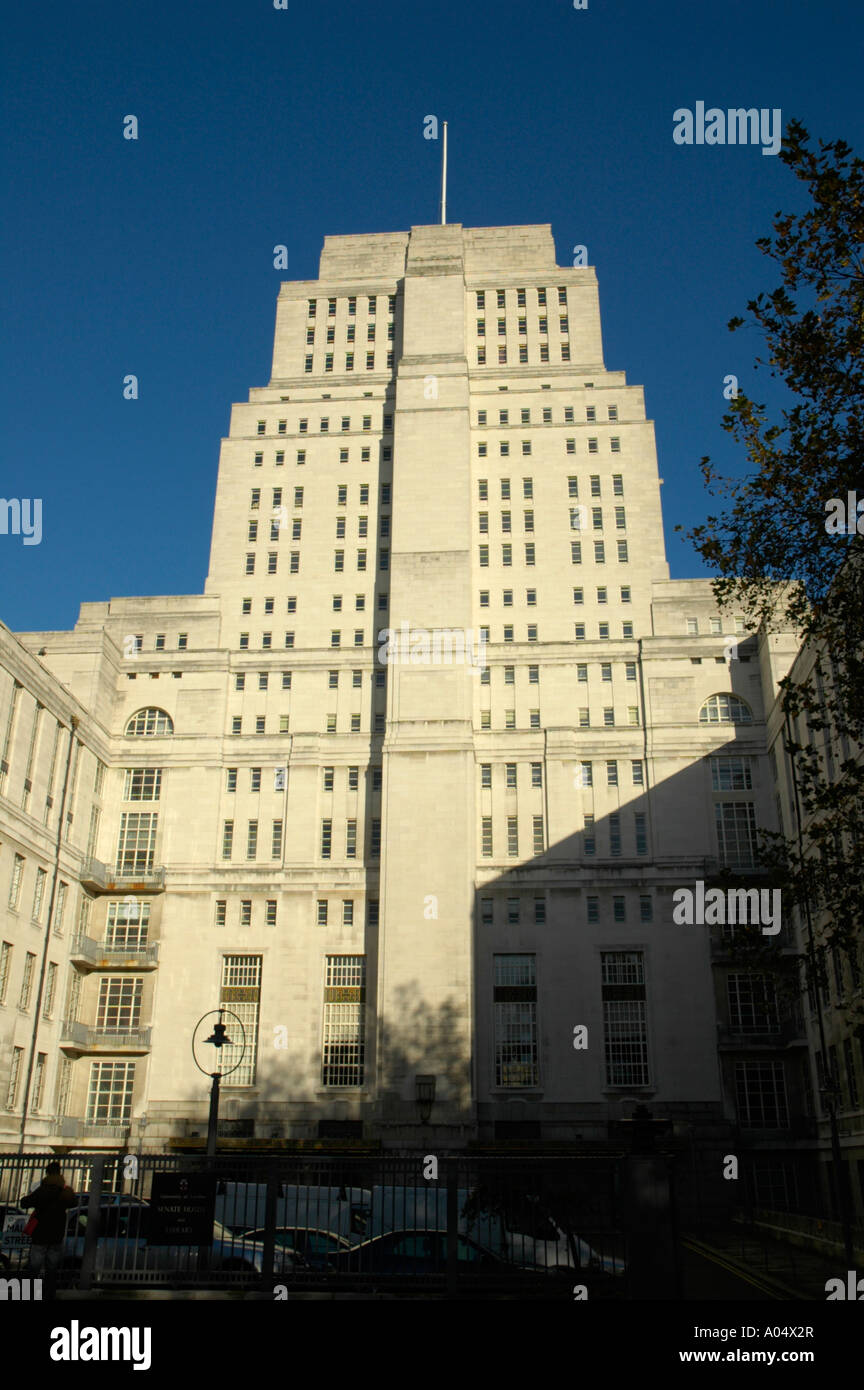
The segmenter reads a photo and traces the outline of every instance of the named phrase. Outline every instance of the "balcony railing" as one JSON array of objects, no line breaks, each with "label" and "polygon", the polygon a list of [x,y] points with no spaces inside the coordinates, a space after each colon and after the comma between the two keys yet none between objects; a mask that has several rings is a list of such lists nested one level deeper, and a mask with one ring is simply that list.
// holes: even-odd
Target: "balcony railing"
[{"label": "balcony railing", "polygon": [[110,866],[92,857],[86,864],[81,876],[82,885],[91,893],[118,892],[130,893],[135,890],[145,893],[164,892],[165,871],[163,865],[131,870],[120,866]]},{"label": "balcony railing", "polygon": [[120,1030],[110,1030],[67,1020],[62,1023],[61,1038],[61,1045],[71,1045],[82,1051],[112,1051],[125,1050],[144,1051],[149,1049],[151,1032],[150,1028],[132,1028]]},{"label": "balcony railing", "polygon": [[718,1027],[718,1046],[725,1050],[745,1050],[783,1048],[796,1043],[804,1045],[806,1041],[802,1026],[786,1021],[777,1025],[772,1031],[733,1029],[727,1025]]},{"label": "balcony railing", "polygon": [[79,935],[74,939],[71,949],[71,959],[96,967],[116,969],[125,967],[143,969],[155,967],[158,962],[158,943],[154,943],[136,946],[124,946],[97,941],[84,935]]}]

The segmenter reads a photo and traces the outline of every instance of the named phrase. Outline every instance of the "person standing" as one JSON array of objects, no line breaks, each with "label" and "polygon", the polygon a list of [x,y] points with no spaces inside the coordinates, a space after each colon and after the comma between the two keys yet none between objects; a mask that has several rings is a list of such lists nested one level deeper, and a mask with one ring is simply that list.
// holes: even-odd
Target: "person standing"
[{"label": "person standing", "polygon": [[68,1211],[77,1201],[77,1196],[64,1179],[60,1164],[55,1161],[48,1164],[42,1182],[20,1204],[26,1208],[32,1208],[35,1225],[31,1235],[29,1274],[33,1277],[44,1276],[44,1297],[53,1300],[56,1290],[56,1274],[61,1263]]}]

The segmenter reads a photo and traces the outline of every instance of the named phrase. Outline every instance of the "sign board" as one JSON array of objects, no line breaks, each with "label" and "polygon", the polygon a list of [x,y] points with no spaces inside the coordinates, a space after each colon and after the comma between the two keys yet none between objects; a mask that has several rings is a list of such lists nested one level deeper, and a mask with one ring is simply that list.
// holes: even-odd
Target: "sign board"
[{"label": "sign board", "polygon": [[216,1194],[216,1175],[197,1173],[153,1173],[148,1244],[153,1245],[211,1245],[213,1238],[214,1211]]},{"label": "sign board", "polygon": [[0,1242],[0,1247],[4,1253],[11,1254],[12,1252],[29,1248],[31,1241],[29,1236],[24,1235],[24,1228],[32,1213],[22,1214],[7,1213],[4,1219],[2,1238]]}]

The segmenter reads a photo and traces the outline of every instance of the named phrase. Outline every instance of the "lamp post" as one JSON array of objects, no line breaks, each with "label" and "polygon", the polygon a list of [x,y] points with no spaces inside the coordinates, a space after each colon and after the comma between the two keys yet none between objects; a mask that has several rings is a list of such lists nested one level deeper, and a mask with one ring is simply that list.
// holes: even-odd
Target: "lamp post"
[{"label": "lamp post", "polygon": [[[245,1031],[242,1022],[237,1015],[228,1010],[222,1008],[205,1014],[198,1022],[193,1033],[192,1050],[194,1063],[202,1073],[211,1077],[211,1084],[206,1153],[208,1158],[215,1157],[217,1140],[220,1085],[222,1076],[228,1076],[237,1070],[244,1058],[246,1049]],[[201,1025],[215,1014],[219,1014],[211,1035],[200,1042],[213,1045],[217,1050],[217,1063],[221,1063],[221,1049],[225,1047],[234,1048],[238,1045],[226,1036],[226,1028],[222,1017],[227,1014],[234,1019],[239,1028],[242,1039],[239,1045],[239,1055],[233,1066],[223,1070],[219,1064],[215,1070],[211,1071],[201,1065],[196,1054],[196,1036]]]}]

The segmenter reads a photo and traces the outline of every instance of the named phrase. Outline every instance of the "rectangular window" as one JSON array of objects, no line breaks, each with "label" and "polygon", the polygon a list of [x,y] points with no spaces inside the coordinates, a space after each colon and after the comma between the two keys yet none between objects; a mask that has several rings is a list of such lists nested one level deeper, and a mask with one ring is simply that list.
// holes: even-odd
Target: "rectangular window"
[{"label": "rectangular window", "polygon": [[728,791],[751,790],[753,785],[752,770],[752,760],[746,756],[712,756],[710,760],[711,764],[712,786],[713,791]]},{"label": "rectangular window", "polygon": [[107,951],[125,952],[143,950],[148,944],[150,904],[146,902],[137,902],[131,898],[129,900],[108,902],[105,932],[105,947]]},{"label": "rectangular window", "polygon": [[541,815],[533,817],[533,852],[535,856],[542,855],[545,849],[544,834],[544,817]]},{"label": "rectangular window", "polygon": [[125,774],[123,798],[126,801],[159,801],[161,792],[161,769],[126,769]]},{"label": "rectangular window", "polygon": [[231,1046],[222,1047],[220,1060],[225,1077],[222,1086],[240,1087],[253,1085],[256,1078],[262,960],[260,956],[226,955],[223,959],[222,984],[219,1003],[238,1016],[244,1032],[233,1038]]},{"label": "rectangular window", "polygon": [[233,844],[234,822],[229,819],[223,823],[222,860],[229,860],[232,855]]},{"label": "rectangular window", "polygon": [[493,962],[493,987],[495,1086],[517,1088],[536,1086],[539,1080],[537,1022],[536,962],[534,955],[495,955]]},{"label": "rectangular window", "polygon": [[6,1000],[12,959],[13,944],[4,940],[0,946],[0,1004],[4,1004]]},{"label": "rectangular window", "polygon": [[613,857],[621,856],[621,836],[620,813],[614,813],[609,815],[610,853]]},{"label": "rectangular window", "polygon": [[595,819],[593,815],[584,815],[584,852],[586,856],[592,856],[596,854],[596,844]]},{"label": "rectangular window", "polygon": [[637,855],[646,855],[648,852],[647,829],[647,818],[645,813],[639,812],[634,813],[635,847]]},{"label": "rectangular window", "polygon": [[509,857],[518,857],[518,817],[510,815],[507,819],[507,849]]},{"label": "rectangular window", "polygon": [[643,1086],[649,1084],[647,1037],[646,999],[642,952],[603,952],[601,956],[601,970],[605,1047],[606,1081],[609,1086]]},{"label": "rectangular window", "polygon": [[101,978],[96,1017],[96,1028],[103,1033],[127,1033],[139,1026],[143,979],[126,976]]},{"label": "rectangular window", "polygon": [[135,1062],[91,1062],[86,1119],[90,1124],[124,1124],[130,1120],[135,1072]]},{"label": "rectangular window", "polygon": [[19,1009],[25,1010],[29,1008],[32,989],[34,967],[36,960],[36,955],[30,952],[26,952],[18,1005]]},{"label": "rectangular window", "polygon": [[719,855],[724,866],[735,868],[751,868],[755,865],[756,839],[755,806],[750,802],[717,802],[715,806],[715,822],[717,831]]},{"label": "rectangular window", "polygon": [[32,910],[32,919],[36,922],[40,922],[41,918],[47,874],[45,870],[37,867]]},{"label": "rectangular window", "polygon": [[158,818],[157,813],[122,813],[116,860],[116,872],[127,877],[149,872],[153,869]]},{"label": "rectangular window", "polygon": [[326,957],[323,1018],[322,1065],[322,1084],[327,1087],[363,1086],[364,1080],[365,1043],[365,957],[341,955]]},{"label": "rectangular window", "polygon": [[735,1080],[738,1121],[742,1128],[776,1129],[788,1127],[788,1112],[783,1062],[777,1061],[750,1061],[735,1063]]},{"label": "rectangular window", "polygon": [[215,907],[215,925],[218,927],[224,927],[226,924],[227,900],[216,900]]},{"label": "rectangular window", "polygon": [[483,816],[481,823],[481,849],[482,857],[492,857],[493,851],[492,820],[492,816]]},{"label": "rectangular window", "polygon": [[20,897],[21,885],[25,860],[23,856],[15,854],[13,862],[13,869],[10,883],[9,902],[9,906],[14,909],[18,907]]},{"label": "rectangular window", "polygon": [[355,819],[348,819],[346,826],[346,858],[356,858],[357,844],[357,823]]},{"label": "rectangular window", "polygon": [[732,973],[727,976],[727,997],[730,1028],[733,1033],[745,1034],[769,1035],[779,1032],[779,1020],[773,980],[768,976],[756,973]]}]

